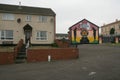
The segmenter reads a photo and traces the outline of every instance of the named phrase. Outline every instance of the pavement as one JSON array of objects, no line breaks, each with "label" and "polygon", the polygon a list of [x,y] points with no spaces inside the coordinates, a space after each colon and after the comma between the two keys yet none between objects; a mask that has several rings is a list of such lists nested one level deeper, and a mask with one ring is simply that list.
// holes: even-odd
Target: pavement
[{"label": "pavement", "polygon": [[78,59],[68,60],[58,61],[46,62],[28,63],[19,64],[5,65],[0,65],[0,80],[120,80],[120,47],[108,46],[97,44],[83,44],[85,45],[80,45],[78,46],[79,50],[79,57]]}]

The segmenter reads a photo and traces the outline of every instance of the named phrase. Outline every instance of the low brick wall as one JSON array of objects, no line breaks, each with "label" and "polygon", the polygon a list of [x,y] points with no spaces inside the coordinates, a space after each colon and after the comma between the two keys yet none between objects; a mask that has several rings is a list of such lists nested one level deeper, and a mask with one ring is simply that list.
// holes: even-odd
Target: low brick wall
[{"label": "low brick wall", "polygon": [[[4,47],[4,48],[5,50],[2,49],[3,47],[0,47],[1,48],[0,51],[0,65],[3,64],[13,64],[15,61],[15,59],[23,44],[23,39],[22,39],[18,42],[17,46],[14,47],[13,51],[10,50],[10,52],[7,46]],[[1,50],[2,50],[2,51],[1,52]]]},{"label": "low brick wall", "polygon": [[5,64],[13,64],[14,62],[14,52],[0,52],[0,65]]},{"label": "low brick wall", "polygon": [[75,59],[79,57],[79,54],[78,49],[74,48],[58,48],[56,49],[29,49],[27,52],[27,62],[37,62],[44,61],[48,61],[48,55],[52,56],[51,57],[51,60],[62,60]]},{"label": "low brick wall", "polygon": [[15,55],[14,54],[15,58],[23,45],[23,39],[20,39],[18,43],[17,42],[17,47],[16,45],[14,49]]}]

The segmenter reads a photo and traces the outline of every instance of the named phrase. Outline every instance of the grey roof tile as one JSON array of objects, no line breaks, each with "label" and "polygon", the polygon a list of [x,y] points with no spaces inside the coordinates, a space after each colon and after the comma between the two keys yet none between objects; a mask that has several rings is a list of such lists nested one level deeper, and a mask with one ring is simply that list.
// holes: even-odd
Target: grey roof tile
[{"label": "grey roof tile", "polygon": [[51,16],[55,16],[56,15],[54,11],[52,9],[48,8],[32,7],[28,6],[11,5],[5,4],[0,4],[0,12],[7,13],[12,13],[25,14],[29,14],[40,15]]}]

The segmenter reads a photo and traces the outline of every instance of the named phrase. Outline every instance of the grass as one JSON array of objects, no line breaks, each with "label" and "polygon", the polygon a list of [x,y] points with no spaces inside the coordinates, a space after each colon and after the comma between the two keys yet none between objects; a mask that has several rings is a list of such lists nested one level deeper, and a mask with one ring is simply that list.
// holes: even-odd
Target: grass
[{"label": "grass", "polygon": [[51,49],[56,48],[58,47],[46,46],[32,46],[28,48],[31,49],[50,49],[53,48]]},{"label": "grass", "polygon": [[14,47],[8,46],[0,46],[0,52],[14,52]]},{"label": "grass", "polygon": [[105,43],[105,45],[110,46],[115,46],[120,47],[120,43]]}]

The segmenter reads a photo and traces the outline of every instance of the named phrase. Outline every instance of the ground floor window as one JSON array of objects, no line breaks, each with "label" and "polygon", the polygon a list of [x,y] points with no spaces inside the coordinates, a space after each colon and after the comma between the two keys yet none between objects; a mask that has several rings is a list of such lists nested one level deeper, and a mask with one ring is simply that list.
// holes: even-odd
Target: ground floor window
[{"label": "ground floor window", "polygon": [[13,40],[13,30],[0,30],[0,40]]},{"label": "ground floor window", "polygon": [[47,31],[38,31],[37,34],[36,40],[44,40],[42,41],[47,40]]}]

